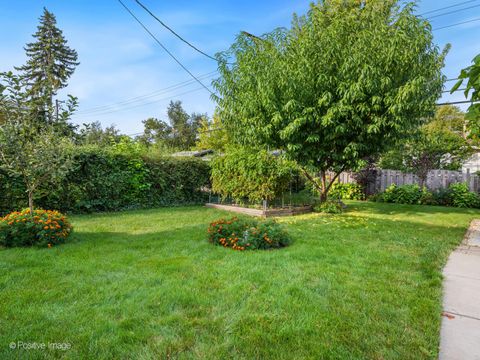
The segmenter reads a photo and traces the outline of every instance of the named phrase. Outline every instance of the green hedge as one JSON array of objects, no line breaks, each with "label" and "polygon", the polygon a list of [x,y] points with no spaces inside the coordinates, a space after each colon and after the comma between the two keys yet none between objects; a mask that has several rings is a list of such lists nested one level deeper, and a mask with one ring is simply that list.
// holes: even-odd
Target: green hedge
[{"label": "green hedge", "polygon": [[[43,191],[39,192],[34,206],[43,208],[74,212],[112,211],[135,208],[202,203],[206,201],[206,194],[202,189],[209,186],[210,168],[209,164],[199,159],[193,158],[182,158],[162,157],[156,158],[122,154],[96,148],[79,149],[74,156],[74,166],[61,184],[57,185],[45,184]],[[12,177],[0,172],[0,212],[4,214],[14,210],[18,210],[27,206],[25,190],[20,179]]]},{"label": "green hedge", "polygon": [[370,199],[375,201],[402,204],[411,204],[434,205],[459,207],[468,208],[480,208],[480,197],[477,193],[471,192],[465,183],[451,183],[448,188],[440,189],[434,191],[430,191],[425,188],[421,188],[417,185],[407,185],[397,186],[393,184],[386,189],[385,192],[375,195]]}]

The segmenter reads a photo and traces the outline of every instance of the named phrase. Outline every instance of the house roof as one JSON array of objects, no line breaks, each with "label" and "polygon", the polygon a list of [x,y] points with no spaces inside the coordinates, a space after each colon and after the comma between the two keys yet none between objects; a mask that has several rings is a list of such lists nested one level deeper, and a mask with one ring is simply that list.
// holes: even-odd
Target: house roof
[{"label": "house roof", "polygon": [[208,149],[206,150],[188,151],[184,151],[173,153],[172,156],[179,157],[203,157],[207,155],[212,154],[214,151],[212,149]]}]

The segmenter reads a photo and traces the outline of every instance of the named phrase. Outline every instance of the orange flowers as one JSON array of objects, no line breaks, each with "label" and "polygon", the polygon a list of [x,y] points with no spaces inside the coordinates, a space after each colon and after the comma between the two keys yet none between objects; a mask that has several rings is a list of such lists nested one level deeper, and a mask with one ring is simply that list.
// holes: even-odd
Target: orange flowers
[{"label": "orange flowers", "polygon": [[0,224],[2,223],[7,226],[0,227],[1,237],[6,246],[28,246],[35,245],[49,247],[65,241],[72,231],[72,227],[65,216],[57,211],[41,210],[34,210],[33,215],[28,208],[26,210],[13,212],[0,219]]},{"label": "orange flowers", "polygon": [[211,223],[208,229],[208,239],[211,243],[231,248],[238,251],[264,249],[280,248],[289,245],[291,241],[290,236],[283,230],[281,226],[273,221],[259,221],[252,219],[246,220],[234,218],[228,221],[221,219]]}]

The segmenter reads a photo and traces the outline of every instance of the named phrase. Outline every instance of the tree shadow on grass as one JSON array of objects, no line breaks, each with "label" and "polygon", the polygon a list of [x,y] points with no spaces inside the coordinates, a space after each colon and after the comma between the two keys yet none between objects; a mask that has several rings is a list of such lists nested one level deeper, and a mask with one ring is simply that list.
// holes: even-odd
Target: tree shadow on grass
[{"label": "tree shadow on grass", "polygon": [[347,202],[347,207],[346,212],[364,211],[366,214],[371,213],[389,215],[405,214],[407,215],[424,216],[438,214],[454,214],[477,215],[480,217],[480,209],[470,208],[463,208],[442,206],[420,205],[410,205],[402,204],[384,203],[364,201],[365,202],[356,201],[354,202]]}]

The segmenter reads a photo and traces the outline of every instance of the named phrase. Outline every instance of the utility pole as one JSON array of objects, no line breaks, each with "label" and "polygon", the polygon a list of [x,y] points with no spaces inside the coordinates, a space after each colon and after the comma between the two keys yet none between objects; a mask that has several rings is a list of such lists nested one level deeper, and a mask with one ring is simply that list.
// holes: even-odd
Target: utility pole
[{"label": "utility pole", "polygon": [[59,116],[60,103],[64,103],[66,101],[61,101],[57,99],[55,101],[55,122],[58,122]]},{"label": "utility pole", "polygon": [[58,122],[58,118],[59,106],[59,101],[57,98],[55,101],[55,121]]}]

